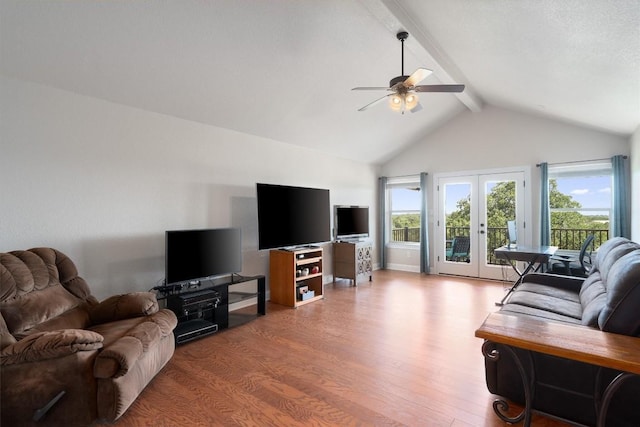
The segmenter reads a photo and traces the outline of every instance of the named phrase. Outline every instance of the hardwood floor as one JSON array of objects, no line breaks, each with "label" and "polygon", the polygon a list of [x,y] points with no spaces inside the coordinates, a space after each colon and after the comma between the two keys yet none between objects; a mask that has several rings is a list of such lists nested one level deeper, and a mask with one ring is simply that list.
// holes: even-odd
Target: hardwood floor
[{"label": "hardwood floor", "polygon": [[[118,426],[455,426],[505,426],[495,415],[491,405],[494,397],[486,390],[480,340],[473,333],[504,294],[504,285],[498,282],[390,271],[376,271],[372,282],[353,287],[346,281],[326,285],[326,299],[295,309],[268,303],[266,315],[244,325],[177,347],[174,357],[119,420]],[[536,414],[531,425],[553,427],[567,425]]]}]

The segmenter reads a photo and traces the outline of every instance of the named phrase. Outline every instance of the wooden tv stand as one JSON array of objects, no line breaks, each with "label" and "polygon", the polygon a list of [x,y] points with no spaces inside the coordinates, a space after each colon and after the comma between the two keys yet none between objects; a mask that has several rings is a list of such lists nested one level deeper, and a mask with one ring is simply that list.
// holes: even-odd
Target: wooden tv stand
[{"label": "wooden tv stand", "polygon": [[[318,247],[311,247],[291,250],[270,250],[270,300],[275,303],[295,308],[324,298],[323,271],[323,249]],[[313,291],[314,296],[303,300],[298,291],[299,286],[307,286],[309,291]],[[301,272],[306,269],[310,270],[306,275]]]},{"label": "wooden tv stand", "polygon": [[372,275],[373,265],[372,258],[373,247],[370,241],[342,241],[333,243],[333,262],[334,268],[333,270],[334,284],[337,278],[346,278],[351,280],[354,285],[367,281],[372,281]]}]

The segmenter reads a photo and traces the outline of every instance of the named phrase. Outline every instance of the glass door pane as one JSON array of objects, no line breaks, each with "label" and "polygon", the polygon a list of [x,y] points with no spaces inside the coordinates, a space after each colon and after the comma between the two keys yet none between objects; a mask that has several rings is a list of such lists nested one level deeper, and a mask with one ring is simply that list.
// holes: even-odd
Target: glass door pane
[{"label": "glass door pane", "polygon": [[477,178],[473,176],[467,177],[445,178],[439,180],[440,214],[441,222],[438,235],[439,241],[439,255],[440,265],[439,272],[460,275],[477,275],[476,237],[472,232],[475,227],[476,218],[475,207],[473,203]]},{"label": "glass door pane", "polygon": [[519,235],[523,235],[524,219],[523,197],[518,194],[518,190],[523,188],[523,173],[502,173],[496,174],[481,175],[479,179],[480,191],[482,196],[480,199],[482,203],[479,209],[480,237],[480,251],[482,258],[479,268],[479,277],[501,279],[503,275],[501,262],[495,259],[494,250],[508,243],[507,221],[516,221],[516,230],[520,229]]}]

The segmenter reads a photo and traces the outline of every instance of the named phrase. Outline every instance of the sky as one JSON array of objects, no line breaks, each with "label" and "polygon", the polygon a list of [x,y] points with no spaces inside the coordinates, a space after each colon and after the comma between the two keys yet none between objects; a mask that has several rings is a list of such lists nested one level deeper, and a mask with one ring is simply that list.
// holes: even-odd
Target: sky
[{"label": "sky", "polygon": [[[594,177],[561,178],[557,180],[559,191],[570,196],[581,204],[583,208],[611,208],[611,176],[599,176]],[[394,210],[410,210],[419,209],[420,203],[420,192],[416,191],[400,189],[394,189]],[[457,201],[467,197],[470,191],[471,184],[448,184],[446,187],[446,214],[450,213],[456,210],[456,205]],[[599,212],[589,212],[589,214],[596,214]]]},{"label": "sky", "polygon": [[573,199],[581,203],[583,208],[611,208],[611,176],[600,176],[598,177],[591,177],[567,178],[557,179],[558,185],[558,190],[564,194],[571,195]]}]

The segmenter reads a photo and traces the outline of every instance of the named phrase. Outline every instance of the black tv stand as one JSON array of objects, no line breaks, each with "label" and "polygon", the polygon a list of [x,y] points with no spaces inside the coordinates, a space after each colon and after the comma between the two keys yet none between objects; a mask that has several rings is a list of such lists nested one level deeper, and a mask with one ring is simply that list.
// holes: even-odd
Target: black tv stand
[{"label": "black tv stand", "polygon": [[[202,280],[201,285],[198,289],[171,286],[158,289],[158,301],[166,301],[166,306],[174,312],[178,318],[178,324],[174,332],[176,344],[181,344],[210,335],[222,330],[243,324],[258,317],[266,314],[265,276],[242,276],[235,274],[227,277],[221,282]],[[235,290],[229,288],[256,280],[255,292],[244,289]],[[249,302],[249,306],[242,306],[245,302]],[[251,304],[251,300],[255,300],[255,304]]]}]

